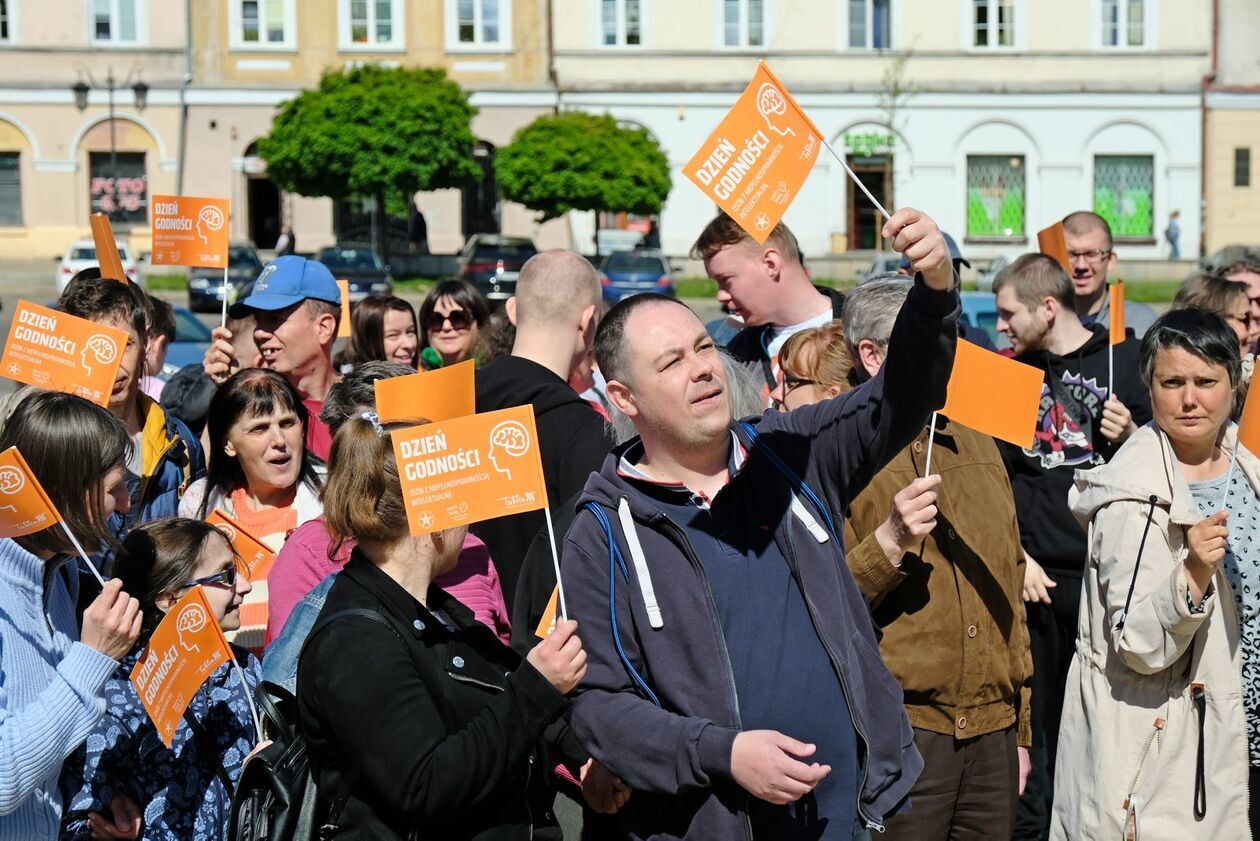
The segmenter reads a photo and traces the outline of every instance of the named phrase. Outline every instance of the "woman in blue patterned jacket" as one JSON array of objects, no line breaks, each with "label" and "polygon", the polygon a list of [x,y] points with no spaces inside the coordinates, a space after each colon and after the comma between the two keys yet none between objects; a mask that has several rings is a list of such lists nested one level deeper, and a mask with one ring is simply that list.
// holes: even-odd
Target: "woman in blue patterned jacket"
[{"label": "woman in blue patterned jacket", "polygon": [[[239,627],[239,606],[251,587],[231,546],[219,530],[203,522],[179,517],[139,525],[126,537],[115,568],[125,587],[139,598],[144,618],[139,641],[130,654],[123,658],[105,687],[107,711],[81,750],[64,764],[61,784],[67,806],[62,839],[89,839],[94,828],[110,822],[102,817],[116,792],[123,790],[143,809],[142,839],[211,841],[225,838],[231,795],[242,767],[257,740],[244,690],[229,663],[221,666],[195,694],[169,749],[164,745],[128,677],[163,615],[193,586],[201,585],[224,630]],[[261,678],[261,666],[251,654],[233,647],[251,692]]]}]

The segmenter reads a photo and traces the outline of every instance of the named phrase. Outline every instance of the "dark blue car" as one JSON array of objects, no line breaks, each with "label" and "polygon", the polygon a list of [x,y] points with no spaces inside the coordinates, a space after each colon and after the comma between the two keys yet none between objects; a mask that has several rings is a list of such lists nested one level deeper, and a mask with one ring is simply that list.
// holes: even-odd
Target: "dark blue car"
[{"label": "dark blue car", "polygon": [[675,291],[672,269],[664,255],[657,251],[640,250],[614,253],[606,256],[600,267],[600,278],[604,300],[611,305],[626,297],[646,292],[653,292],[673,296]]}]

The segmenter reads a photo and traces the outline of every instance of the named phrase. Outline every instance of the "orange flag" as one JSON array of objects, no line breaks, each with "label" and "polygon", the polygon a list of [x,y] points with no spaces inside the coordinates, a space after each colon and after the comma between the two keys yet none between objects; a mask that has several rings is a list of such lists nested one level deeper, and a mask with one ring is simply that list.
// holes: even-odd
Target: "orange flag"
[{"label": "orange flag", "polygon": [[11,447],[0,454],[0,537],[7,538],[19,537],[43,530],[61,521],[58,511],[46,494],[35,476],[16,447]]},{"label": "orange flag", "polygon": [[131,672],[130,679],[164,743],[169,748],[185,711],[195,694],[206,680],[223,664],[232,660],[231,650],[201,587],[193,588],[173,606],[154,632],[147,647]]},{"label": "orange flag", "polygon": [[1109,285],[1109,336],[1110,344],[1114,346],[1123,343],[1126,338],[1126,331],[1124,305],[1124,294],[1123,281],[1117,281]]},{"label": "orange flag", "polygon": [[555,629],[557,618],[557,605],[559,589],[557,585],[553,590],[544,612],[535,630],[535,635],[540,638],[548,638]]},{"label": "orange flag", "polygon": [[228,238],[229,199],[187,196],[153,195],[152,245],[151,262],[156,265],[177,265],[225,269],[228,265]]},{"label": "orange flag", "polygon": [[110,221],[104,213],[97,212],[92,214],[90,218],[90,224],[96,249],[97,259],[102,278],[118,280],[125,284],[129,282],[123,267]]},{"label": "orange flag", "polygon": [[1022,447],[1029,447],[1033,442],[1042,390],[1044,372],[960,339],[948,388],[946,404],[939,412],[951,420],[988,435]]},{"label": "orange flag", "polygon": [[1253,375],[1249,385],[1238,429],[1238,439],[1251,454],[1260,454],[1260,387],[1256,386],[1260,378]]},{"label": "orange flag", "polygon": [[206,521],[220,530],[228,539],[232,547],[245,566],[250,582],[256,582],[265,580],[276,558],[275,553],[261,541],[250,533],[238,523],[221,511],[216,509],[207,516]]},{"label": "orange flag", "polygon": [[475,386],[474,382],[475,364],[471,359],[463,362],[430,371],[375,381],[376,411],[382,423],[415,419],[424,419],[432,422],[443,421],[475,414]]},{"label": "orange flag", "polygon": [[508,515],[547,508],[547,499],[532,405],[397,430],[391,433],[412,535],[421,535]]},{"label": "orange flag", "polygon": [[20,300],[14,311],[9,333],[0,360],[0,371],[7,378],[38,387],[74,394],[107,407],[128,338],[124,331]]},{"label": "orange flag", "polygon": [[760,244],[764,242],[801,188],[822,149],[822,134],[800,108],[787,90],[763,62],[759,62],[751,82],[712,134],[684,167],[686,176]]},{"label": "orange flag", "polygon": [[350,338],[352,331],[350,294],[348,280],[340,279],[335,281],[339,289],[341,310],[338,328],[337,338]]},{"label": "orange flag", "polygon": [[1038,232],[1038,243],[1040,253],[1054,258],[1070,276],[1072,270],[1071,262],[1067,250],[1064,229],[1061,222],[1058,222]]}]

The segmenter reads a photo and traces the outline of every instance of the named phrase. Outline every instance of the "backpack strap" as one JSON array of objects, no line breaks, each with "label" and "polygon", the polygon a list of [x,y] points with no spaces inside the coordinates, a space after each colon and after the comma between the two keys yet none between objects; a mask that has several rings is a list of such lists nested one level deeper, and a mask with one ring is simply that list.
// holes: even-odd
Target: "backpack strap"
[{"label": "backpack strap", "polygon": [[[352,617],[367,619],[386,626],[406,649],[406,641],[395,625],[378,611],[368,608],[347,608],[333,613],[317,622],[304,641],[299,657],[299,663],[306,648],[319,633],[341,619]],[[350,797],[351,790],[359,775],[361,769],[356,762],[349,770],[342,782],[335,797],[331,800],[328,815],[319,831],[319,838],[328,839],[335,833],[340,816]]]},{"label": "backpack strap", "polygon": [[[793,500],[792,509],[795,516],[802,521],[814,538],[820,543],[825,543],[829,537],[835,541],[837,546],[842,545],[831,515],[827,507],[812,488],[767,444],[763,441],[757,430],[748,422],[740,420],[739,425],[750,439],[754,449],[760,450],[787,481],[793,492]],[[824,518],[825,530],[820,526],[800,500],[798,494],[804,495]]]}]

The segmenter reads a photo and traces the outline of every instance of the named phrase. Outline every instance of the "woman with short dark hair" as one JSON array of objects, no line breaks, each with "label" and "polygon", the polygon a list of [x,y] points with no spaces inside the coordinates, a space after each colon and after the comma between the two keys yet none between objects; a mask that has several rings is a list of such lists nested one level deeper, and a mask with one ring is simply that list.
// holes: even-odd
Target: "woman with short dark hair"
[{"label": "woman with short dark hair", "polygon": [[[60,524],[49,521],[44,528],[13,538],[0,539],[0,744],[0,839],[53,838],[62,818],[62,797],[56,782],[64,760],[91,732],[105,709],[105,681],[135,642],[141,623],[139,602],[122,591],[122,582],[111,579],[83,614],[81,634],[76,611],[80,578],[73,545]],[[68,394],[36,391],[18,403],[0,433],[0,452],[15,447],[80,545],[94,547],[113,542],[106,522],[114,511],[127,512],[130,502],[125,480],[131,441],[120,423],[104,409]],[[3,486],[20,490],[23,477],[11,474]]]},{"label": "woman with short dark hair", "polygon": [[1068,675],[1058,753],[1052,839],[1172,837],[1240,838],[1249,819],[1255,834],[1260,803],[1260,511],[1260,461],[1238,442],[1238,428],[1228,420],[1241,367],[1237,334],[1220,315],[1196,308],[1166,312],[1146,331],[1141,348],[1141,372],[1150,389],[1154,420],[1134,434],[1106,465],[1078,473],[1068,500],[1077,519],[1088,528],[1090,553],[1084,576],[1078,644]]},{"label": "woman with short dark hair", "polygon": [[125,587],[138,596],[143,617],[140,637],[105,684],[106,713],[90,735],[83,750],[68,761],[61,781],[68,800],[62,841],[87,841],[99,827],[100,819],[90,813],[103,812],[114,792],[125,791],[145,811],[141,837],[149,841],[215,840],[225,838],[231,798],[245,760],[258,740],[246,694],[261,680],[261,665],[246,651],[233,646],[233,653],[245,676],[244,688],[230,663],[222,663],[193,696],[168,749],[145,710],[130,677],[161,620],[192,587],[200,586],[222,630],[231,631],[240,627],[240,605],[251,588],[240,561],[222,532],[205,522],[180,517],[144,523],[129,533],[115,563]]},{"label": "woman with short dark hair", "polygon": [[422,364],[427,370],[450,365],[472,358],[473,348],[480,330],[491,316],[488,300],[470,283],[461,279],[451,279],[435,284],[422,303],[419,312],[420,327],[422,331],[421,348]]},{"label": "woman with short dark hair", "polygon": [[363,363],[371,361],[383,361],[402,364],[417,368],[419,356],[416,315],[410,303],[396,296],[374,295],[361,300],[352,307],[350,341],[334,360],[335,365],[343,374]]}]

